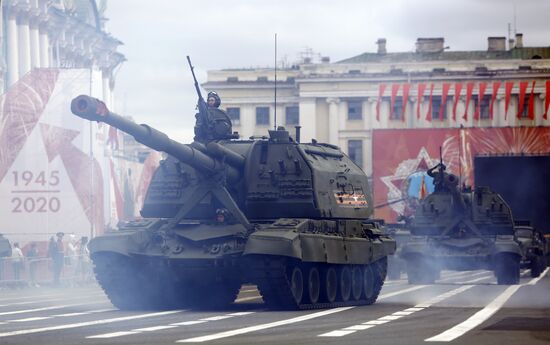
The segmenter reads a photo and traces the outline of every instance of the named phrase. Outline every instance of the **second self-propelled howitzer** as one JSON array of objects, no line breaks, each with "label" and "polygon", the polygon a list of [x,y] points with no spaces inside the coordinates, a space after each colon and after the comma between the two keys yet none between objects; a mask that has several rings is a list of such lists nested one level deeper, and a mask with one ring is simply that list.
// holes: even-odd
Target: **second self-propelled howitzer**
[{"label": "second self-propelled howitzer", "polygon": [[146,125],[138,125],[109,111],[101,101],[85,96],[80,96],[73,100],[71,107],[75,114],[88,120],[105,122],[135,137],[138,142],[168,154],[154,174],[141,211],[142,218],[122,224],[117,230],[94,238],[89,245],[97,279],[115,306],[124,309],[199,307],[221,307],[233,302],[242,283],[256,284],[267,305],[273,308],[301,309],[374,303],[386,276],[387,256],[395,251],[395,242],[381,231],[381,222],[370,218],[373,210],[367,175],[335,146],[313,142],[305,144],[294,140],[285,129],[269,130],[269,138],[249,140],[207,139],[187,145],[171,140],[164,134]]}]

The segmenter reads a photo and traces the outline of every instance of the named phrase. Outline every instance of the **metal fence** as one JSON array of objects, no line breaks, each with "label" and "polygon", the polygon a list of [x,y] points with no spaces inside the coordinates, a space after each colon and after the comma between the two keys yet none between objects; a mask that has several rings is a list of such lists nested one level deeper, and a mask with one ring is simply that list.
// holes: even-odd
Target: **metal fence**
[{"label": "metal fence", "polygon": [[[23,260],[9,257],[0,258],[0,287],[14,288],[30,286],[43,286],[54,285],[54,267],[53,260],[48,257],[43,257],[23,258]],[[89,257],[78,256],[65,256],[60,277],[60,284],[69,286],[90,283],[95,281],[92,268],[92,264]]]}]

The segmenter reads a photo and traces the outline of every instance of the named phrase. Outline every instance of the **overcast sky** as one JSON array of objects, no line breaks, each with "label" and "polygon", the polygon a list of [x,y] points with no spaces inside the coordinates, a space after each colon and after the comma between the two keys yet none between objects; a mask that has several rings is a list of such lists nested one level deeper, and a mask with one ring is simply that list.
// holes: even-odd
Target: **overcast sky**
[{"label": "overcast sky", "polygon": [[291,63],[298,60],[301,52],[309,48],[334,62],[366,52],[376,52],[376,39],[386,37],[388,52],[413,51],[416,37],[444,37],[449,50],[486,50],[488,36],[508,36],[508,23],[514,24],[514,6],[517,32],[524,33],[524,46],[550,46],[550,0],[544,0],[378,0],[271,0],[213,0],[207,1],[185,0],[109,0],[106,13],[108,20],[107,31],[125,44],[118,49],[128,58],[116,74],[116,111],[131,116],[139,123],[146,123],[165,132],[173,139],[185,142],[192,141],[196,96],[191,76],[185,56],[190,54],[200,83],[206,82],[206,70],[274,66],[274,34],[278,36],[278,57]]}]

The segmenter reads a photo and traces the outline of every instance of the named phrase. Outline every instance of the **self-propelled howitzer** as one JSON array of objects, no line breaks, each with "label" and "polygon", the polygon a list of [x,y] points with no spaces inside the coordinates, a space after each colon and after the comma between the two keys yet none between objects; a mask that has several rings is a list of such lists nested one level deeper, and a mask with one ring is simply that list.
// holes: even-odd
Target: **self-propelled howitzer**
[{"label": "self-propelled howitzer", "polygon": [[252,140],[214,140],[186,145],[171,140],[164,134],[146,125],[139,125],[110,112],[101,101],[85,96],[79,96],[72,102],[71,109],[77,115],[90,120],[104,122],[134,136],[136,140],[152,148],[168,153],[153,176],[141,212],[143,218],[120,225],[118,230],[95,238],[89,243],[98,281],[114,304],[121,309],[144,308],[219,307],[233,302],[243,282],[256,284],[265,302],[273,308],[313,308],[374,303],[386,276],[387,256],[395,251],[395,242],[381,231],[382,222],[371,218],[373,209],[367,175],[335,146],[313,142],[305,144],[293,140],[285,129],[269,131],[269,137]]}]

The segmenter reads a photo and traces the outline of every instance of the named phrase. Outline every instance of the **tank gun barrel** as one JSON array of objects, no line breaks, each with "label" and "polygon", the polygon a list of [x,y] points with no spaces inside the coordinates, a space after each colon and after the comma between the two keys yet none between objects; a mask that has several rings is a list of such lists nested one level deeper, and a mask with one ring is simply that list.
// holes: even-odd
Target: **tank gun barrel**
[{"label": "tank gun barrel", "polygon": [[[203,172],[212,173],[226,169],[227,177],[230,182],[235,182],[239,180],[241,175],[238,169],[234,166],[221,164],[220,161],[188,145],[180,143],[171,139],[164,133],[144,124],[138,124],[117,114],[110,112],[103,102],[95,98],[84,95],[80,95],[71,101],[71,110],[75,115],[88,120],[102,122],[110,125],[134,137],[140,143],[155,150],[164,152],[174,157],[180,161],[186,163]],[[232,155],[232,159],[228,159],[227,162],[240,168],[244,162],[244,158],[238,154],[226,148],[217,150],[218,154],[226,153]],[[243,160],[239,160],[237,156],[240,156]]]}]

